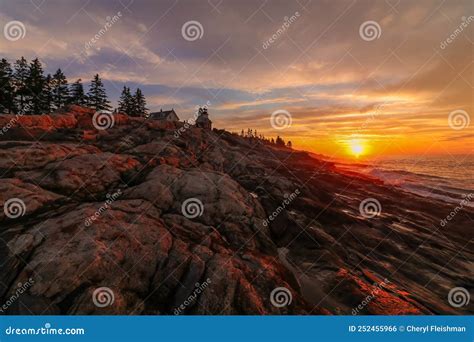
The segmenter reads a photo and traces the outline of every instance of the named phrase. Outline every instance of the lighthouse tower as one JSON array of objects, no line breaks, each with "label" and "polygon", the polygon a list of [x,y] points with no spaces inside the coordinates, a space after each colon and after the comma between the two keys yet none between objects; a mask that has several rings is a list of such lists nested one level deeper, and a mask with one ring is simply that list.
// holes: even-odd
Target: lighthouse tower
[{"label": "lighthouse tower", "polygon": [[207,108],[199,108],[198,117],[196,120],[196,127],[199,127],[205,129],[211,130],[212,128],[212,122],[209,118]]}]

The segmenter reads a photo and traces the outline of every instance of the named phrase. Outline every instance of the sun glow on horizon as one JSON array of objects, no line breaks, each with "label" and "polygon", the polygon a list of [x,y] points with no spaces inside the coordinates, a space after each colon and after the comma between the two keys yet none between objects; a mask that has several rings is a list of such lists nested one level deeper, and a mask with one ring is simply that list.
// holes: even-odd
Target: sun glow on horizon
[{"label": "sun glow on horizon", "polygon": [[359,139],[353,139],[349,141],[348,140],[349,153],[357,158],[367,152],[366,143]]}]

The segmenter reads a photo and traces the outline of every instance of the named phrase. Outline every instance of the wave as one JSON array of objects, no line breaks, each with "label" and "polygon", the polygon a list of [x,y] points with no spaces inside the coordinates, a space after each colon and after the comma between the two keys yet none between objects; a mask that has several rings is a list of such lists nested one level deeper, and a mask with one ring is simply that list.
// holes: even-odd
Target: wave
[{"label": "wave", "polygon": [[[453,204],[457,204],[468,196],[474,196],[474,190],[464,188],[461,183],[457,180],[431,174],[411,172],[406,170],[390,169],[390,170],[379,167],[367,165],[353,165],[350,167],[341,164],[341,168],[355,172],[381,180],[385,184],[394,186],[403,190],[420,196],[439,200]],[[470,202],[466,205],[474,208],[474,203]]]}]

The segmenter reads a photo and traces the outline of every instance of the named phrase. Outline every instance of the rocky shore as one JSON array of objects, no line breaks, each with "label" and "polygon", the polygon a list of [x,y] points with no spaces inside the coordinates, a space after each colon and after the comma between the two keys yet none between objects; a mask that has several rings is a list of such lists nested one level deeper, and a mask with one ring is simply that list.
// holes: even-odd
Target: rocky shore
[{"label": "rocky shore", "polygon": [[[447,298],[451,289],[461,286],[472,292],[474,275],[473,208],[463,207],[445,226],[439,223],[456,208],[442,202],[409,194],[375,180],[340,171],[332,164],[305,152],[278,147],[216,129],[212,131],[115,114],[112,128],[97,130],[92,123],[93,111],[73,106],[60,114],[36,116],[0,115],[0,203],[4,210],[0,210],[0,301],[2,314],[240,314],[474,314],[472,301],[460,307],[453,306]],[[361,202],[375,198],[380,205],[379,212],[361,213]],[[4,209],[11,199],[20,200],[17,212]],[[283,289],[282,297],[275,297],[276,289]],[[96,295],[104,287],[108,292]]]}]

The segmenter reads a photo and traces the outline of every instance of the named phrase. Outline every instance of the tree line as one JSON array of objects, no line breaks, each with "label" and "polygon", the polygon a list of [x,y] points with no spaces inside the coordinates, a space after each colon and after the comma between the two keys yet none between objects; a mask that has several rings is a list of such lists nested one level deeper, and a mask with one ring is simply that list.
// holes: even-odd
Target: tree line
[{"label": "tree line", "polygon": [[285,143],[284,139],[279,136],[275,139],[274,138],[268,139],[262,134],[259,134],[256,129],[252,129],[248,128],[246,132],[242,129],[240,136],[246,138],[252,139],[256,139],[267,143],[279,145],[277,146],[285,146],[289,148],[292,148],[292,143],[293,142],[289,141]]},{"label": "tree line", "polygon": [[[0,60],[0,113],[19,114],[39,114],[50,113],[65,106],[74,104],[91,108],[97,111],[112,109],[103,83],[98,73],[94,76],[89,85],[89,91],[85,93],[81,78],[70,84],[60,68],[53,75],[49,74],[45,76],[42,64],[37,57],[28,63],[24,56],[14,62],[13,66],[4,58]],[[124,87],[117,111],[133,116],[146,116],[147,112],[145,97],[139,88],[132,96],[130,88]]]},{"label": "tree line", "polygon": [[124,86],[120,97],[118,106],[117,111],[122,113],[126,113],[131,116],[147,116],[148,110],[146,107],[146,101],[144,96],[142,92],[139,88],[136,89],[135,94],[132,95],[129,87]]}]

